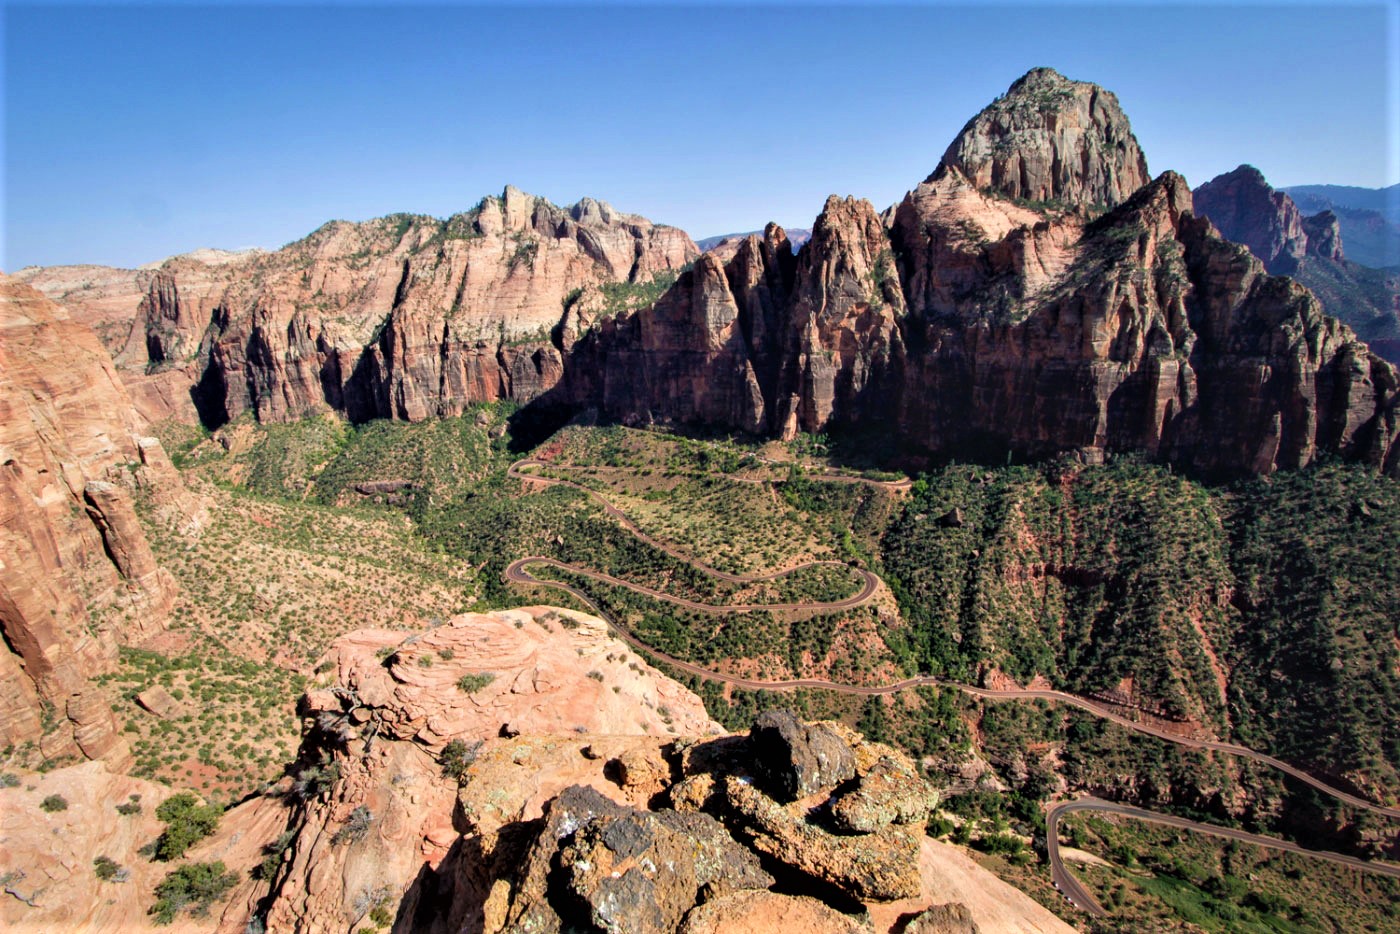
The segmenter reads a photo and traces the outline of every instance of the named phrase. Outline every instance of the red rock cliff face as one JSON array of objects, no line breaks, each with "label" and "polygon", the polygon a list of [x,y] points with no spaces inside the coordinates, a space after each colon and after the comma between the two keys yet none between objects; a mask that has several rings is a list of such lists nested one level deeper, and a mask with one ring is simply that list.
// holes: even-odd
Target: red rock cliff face
[{"label": "red rock cliff face", "polygon": [[685,234],[587,199],[565,210],[509,187],[501,198],[486,198],[475,210],[445,220],[401,214],[360,224],[333,222],[284,249],[215,268],[173,260],[153,274],[137,320],[150,368],[193,367],[199,383],[192,391],[206,423],[220,423],[249,410],[263,421],[284,421],[320,412],[341,411],[356,420],[383,417],[413,420],[456,414],[473,402],[507,399],[526,403],[554,386],[562,376],[562,356],[549,340],[566,298],[582,287],[611,282],[641,282],[690,262],[699,253]]},{"label": "red rock cliff face", "polygon": [[526,403],[554,386],[562,376],[563,357],[549,339],[566,300],[582,288],[607,283],[640,283],[680,269],[699,254],[686,234],[587,198],[566,209],[508,187],[502,195],[446,220],[400,214],[359,224],[336,221],[273,253],[201,251],[138,270],[68,267],[24,270],[24,277],[51,296],[73,303],[82,318],[100,325],[138,407],[151,421],[171,417],[217,424],[249,411],[266,422],[337,410],[356,420],[383,417],[415,420],[458,413],[473,402],[507,399]]},{"label": "red rock cliff face", "polygon": [[[446,221],[401,215],[362,224],[332,223],[285,249],[224,264],[218,276],[166,266],[151,278],[139,325],[144,341],[128,340],[122,354],[147,358],[149,368],[197,367],[196,398],[210,424],[250,411],[267,421],[324,411],[412,420],[458,413],[472,402],[502,399],[598,410],[634,424],[663,420],[790,437],[798,431],[874,429],[898,441],[910,459],[1141,451],[1209,476],[1245,474],[1303,465],[1328,450],[1400,473],[1396,442],[1396,374],[1295,282],[1277,277],[1195,214],[1191,193],[1173,172],[1150,182],[1142,153],[1114,96],[1099,87],[1036,68],[966,125],[930,178],[882,216],[863,200],[831,198],[796,256],[779,227],[705,255],[652,305],[622,312],[599,284],[643,281],[695,259],[687,236],[586,200],[566,211],[514,190]],[[1341,249],[1330,225],[1275,213],[1261,249],[1266,261],[1318,260]],[[1253,205],[1243,175],[1221,203]]]},{"label": "red rock cliff face", "polygon": [[708,253],[656,303],[633,314],[595,323],[594,329],[570,348],[568,398],[575,405],[599,405],[606,413],[632,421],[667,420],[736,428],[750,433],[819,431],[838,418],[854,420],[881,403],[872,399],[883,389],[894,390],[893,373],[901,352],[894,321],[902,306],[889,239],[869,202],[831,198],[817,223],[811,241],[795,259],[782,229],[771,224],[762,238],[748,236],[727,263]]},{"label": "red rock cliff face", "polygon": [[1209,218],[1228,239],[1248,247],[1271,274],[1284,275],[1294,274],[1309,251],[1309,238],[1301,212],[1289,196],[1270,187],[1259,170],[1250,165],[1242,165],[1231,172],[1218,176],[1195,190],[1194,203],[1199,213]]},{"label": "red rock cliff face", "polygon": [[[42,749],[48,757],[79,752],[92,757],[120,753],[124,746],[115,733],[109,706],[100,691],[89,686],[88,677],[111,666],[118,642],[138,640],[162,629],[174,594],[174,583],[156,563],[134,512],[132,484],[145,483],[171,491],[179,482],[157,441],[144,437],[143,428],[109,358],[93,333],[30,287],[0,275],[0,621],[6,647],[0,651],[0,744],[18,743],[42,736],[41,701],[52,705],[63,727],[43,737]],[[103,609],[127,608],[121,623]]]},{"label": "red rock cliff face", "polygon": [[919,188],[896,210],[893,239],[903,258],[911,311],[906,327],[913,352],[898,427],[907,441],[932,453],[972,450],[1040,455],[1078,449],[1096,460],[1106,451],[1141,450],[1206,475],[1232,475],[1303,466],[1328,449],[1396,471],[1396,372],[1321,309],[1308,290],[1287,279],[1271,277],[1248,251],[1221,238],[1208,221],[1193,217],[1190,191],[1181,177],[1167,172],[1113,212],[1086,226],[1079,220],[1046,218],[999,236],[995,229],[962,237],[974,217],[947,178]]},{"label": "red rock cliff face", "polygon": [[[867,203],[831,198],[795,260],[772,229],[766,242],[749,237],[722,269],[712,253],[651,308],[598,325],[572,348],[566,367],[568,400],[628,420],[664,419],[783,434],[873,427],[888,430],[913,456],[1045,456],[1074,450],[1095,461],[1111,451],[1139,450],[1204,475],[1229,476],[1304,466],[1327,450],[1400,474],[1395,371],[1322,310],[1310,292],[1289,279],[1274,277],[1245,249],[1225,241],[1208,221],[1194,216],[1191,191],[1174,172],[1148,183],[1140,152],[1110,94],[1035,71],[967,127],[938,170],[887,214],[887,229]],[[1093,221],[1094,205],[1121,203]]]},{"label": "red rock cliff face", "polygon": [[1242,166],[1201,186],[1193,193],[1196,213],[1211,220],[1227,238],[1248,247],[1270,273],[1289,275],[1308,287],[1322,304],[1323,310],[1354,329],[1370,347],[1393,364],[1400,364],[1395,345],[1400,333],[1400,291],[1395,277],[1346,260],[1338,218],[1330,209],[1305,218],[1288,194],[1272,189],[1259,171],[1249,166]]}]

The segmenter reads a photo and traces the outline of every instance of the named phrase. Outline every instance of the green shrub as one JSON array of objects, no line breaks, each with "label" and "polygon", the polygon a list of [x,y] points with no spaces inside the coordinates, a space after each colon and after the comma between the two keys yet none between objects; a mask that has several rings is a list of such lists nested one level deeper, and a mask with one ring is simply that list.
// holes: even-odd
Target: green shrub
[{"label": "green shrub", "polygon": [[367,834],[373,820],[373,815],[369,808],[364,805],[359,805],[352,812],[346,823],[335,834],[332,839],[333,844],[355,843],[363,839]]},{"label": "green shrub", "polygon": [[463,693],[474,693],[485,688],[493,682],[497,676],[493,673],[468,674],[464,675],[457,681],[457,686]]},{"label": "green shrub", "polygon": [[480,740],[469,745],[461,739],[454,739],[445,746],[442,752],[440,760],[444,776],[461,780],[468,767],[474,762],[481,745]]},{"label": "green shrub", "polygon": [[17,787],[20,783],[20,779],[16,774],[9,772],[0,773],[0,788],[8,788]]},{"label": "green shrub", "polygon": [[295,838],[295,832],[289,830],[283,832],[271,843],[264,847],[264,857],[259,866],[255,868],[254,873],[259,880],[265,881],[271,880],[284,861],[285,852]]},{"label": "green shrub", "polygon": [[341,771],[340,764],[334,761],[307,767],[298,773],[292,787],[292,794],[302,800],[309,800],[332,788],[339,779]]},{"label": "green shrub", "polygon": [[66,799],[62,796],[57,794],[47,796],[40,804],[40,807],[43,811],[52,813],[67,810],[69,805]]},{"label": "green shrub", "polygon": [[954,830],[954,825],[952,821],[941,816],[935,815],[929,818],[926,830],[927,835],[931,837],[938,838],[948,835]]},{"label": "green shrub", "polygon": [[166,824],[166,828],[156,842],[154,857],[160,861],[170,861],[183,856],[190,846],[213,833],[218,825],[222,809],[212,804],[202,804],[193,793],[183,792],[169,798],[156,809],[156,816]]},{"label": "green shrub", "polygon": [[113,881],[121,871],[120,865],[106,855],[100,855],[93,860],[94,871],[98,879],[102,881]]},{"label": "green shrub", "polygon": [[170,924],[178,913],[187,909],[196,917],[202,917],[214,901],[222,897],[238,880],[238,874],[227,870],[222,860],[185,865],[168,874],[156,888],[157,900],[148,911],[159,925]]},{"label": "green shrub", "polygon": [[393,923],[394,919],[394,915],[390,909],[387,902],[381,901],[371,911],[369,917],[372,924],[378,929],[390,927]]}]

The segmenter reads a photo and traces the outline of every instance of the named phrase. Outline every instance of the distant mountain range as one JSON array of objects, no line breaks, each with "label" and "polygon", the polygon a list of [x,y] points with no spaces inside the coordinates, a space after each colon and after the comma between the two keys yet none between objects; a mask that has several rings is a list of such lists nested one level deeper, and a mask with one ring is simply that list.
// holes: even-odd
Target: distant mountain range
[{"label": "distant mountain range", "polygon": [[[1329,313],[1355,330],[1373,351],[1393,363],[1400,364],[1400,278],[1395,269],[1376,268],[1352,260],[1353,246],[1337,208],[1324,208],[1315,214],[1305,215],[1303,206],[1282,190],[1272,189],[1257,168],[1244,165],[1197,188],[1193,194],[1195,212],[1209,218],[1228,239],[1248,247],[1272,275],[1291,276],[1309,288]],[[1379,223],[1384,223],[1379,214],[1368,212]],[[1341,191],[1368,191],[1337,188]]]},{"label": "distant mountain range", "polygon": [[[696,245],[701,252],[707,252],[727,240],[742,238],[752,235],[763,237],[764,231],[758,230],[739,233],[731,233],[704,238],[696,241]],[[787,228],[786,233],[791,246],[794,251],[798,250],[811,236],[811,230],[800,228]]]},{"label": "distant mountain range", "polygon": [[1289,195],[1303,212],[1311,214],[1330,209],[1338,216],[1348,259],[1363,265],[1379,268],[1400,266],[1400,184],[1378,189],[1332,185],[1311,185],[1293,186],[1279,189]]}]

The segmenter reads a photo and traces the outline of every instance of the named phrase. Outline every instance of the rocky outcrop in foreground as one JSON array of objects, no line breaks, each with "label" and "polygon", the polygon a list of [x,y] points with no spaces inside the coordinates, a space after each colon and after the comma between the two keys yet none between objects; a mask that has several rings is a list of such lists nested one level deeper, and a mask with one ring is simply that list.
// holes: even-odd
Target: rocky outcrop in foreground
[{"label": "rocky outcrop in foreground", "polygon": [[[692,694],[644,664],[594,616],[538,607],[459,617],[418,637],[371,631],[345,636],[330,653],[335,682],[308,692],[300,708],[308,729],[297,774],[284,790],[293,807],[282,861],[265,896],[256,890],[224,913],[228,927],[254,911],[271,930],[332,931],[354,927],[370,913],[393,918],[395,931],[769,931],[787,922],[823,932],[886,931],[933,905],[959,901],[931,867],[924,826],[936,796],[906,756],[833,723],[804,724],[785,712],[766,712],[750,734],[724,735]],[[1020,920],[997,930],[1068,930],[1051,915],[1010,889],[1000,890],[999,903]]]},{"label": "rocky outcrop in foreground", "polygon": [[108,700],[88,679],[114,663],[118,644],[137,641],[162,630],[175,593],[173,580],[156,563],[134,510],[134,492],[140,487],[177,504],[183,495],[181,484],[158,441],[148,436],[108,357],[93,333],[30,287],[0,275],[0,556],[0,624],[5,640],[0,652],[0,746],[39,740],[45,759],[73,756],[124,758],[127,749],[116,731]]},{"label": "rocky outcrop in foreground", "polygon": [[[905,755],[834,723],[803,723],[784,711],[768,711],[748,733],[725,735],[692,693],[644,663],[597,618],[547,606],[459,616],[418,636],[371,629],[338,640],[300,705],[305,731],[300,757],[282,783],[225,811],[216,832],[190,849],[189,860],[223,862],[237,882],[205,918],[179,914],[175,931],[304,931],[494,932],[599,931],[712,934],[796,929],[835,934],[908,930],[1068,933],[1068,925],[949,846],[923,836],[934,794]],[[0,923],[15,929],[153,930],[154,888],[175,864],[152,862],[138,850],[161,832],[154,811],[172,790],[112,772],[106,762],[18,775],[0,789],[0,864],[11,896],[0,904]],[[113,860],[119,877],[97,881],[91,862],[99,854]],[[39,806],[50,794],[64,798],[66,810]]]}]

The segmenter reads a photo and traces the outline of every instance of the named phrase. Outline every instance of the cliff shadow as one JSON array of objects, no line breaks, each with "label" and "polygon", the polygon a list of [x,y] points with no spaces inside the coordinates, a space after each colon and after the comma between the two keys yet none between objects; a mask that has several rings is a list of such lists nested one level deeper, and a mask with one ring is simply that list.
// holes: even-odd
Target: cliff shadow
[{"label": "cliff shadow", "polygon": [[507,423],[509,439],[508,450],[517,455],[528,453],[546,441],[580,414],[581,410],[569,402],[560,388],[556,386],[522,406],[509,416]]},{"label": "cliff shadow", "polygon": [[212,432],[222,427],[230,421],[227,405],[228,388],[220,367],[206,365],[199,379],[189,390],[189,395],[200,421],[204,428]]}]

